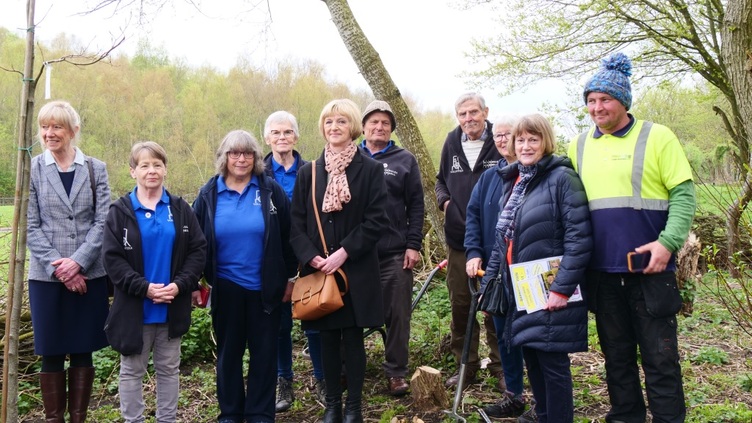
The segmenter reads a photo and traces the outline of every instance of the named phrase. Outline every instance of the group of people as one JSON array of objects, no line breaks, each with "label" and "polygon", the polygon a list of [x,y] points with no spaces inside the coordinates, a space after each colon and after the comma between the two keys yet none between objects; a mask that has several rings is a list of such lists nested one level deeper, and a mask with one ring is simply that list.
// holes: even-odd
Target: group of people
[{"label": "group of people", "polygon": [[[267,118],[262,136],[272,151],[264,158],[259,142],[248,132],[234,129],[221,142],[215,156],[216,174],[200,190],[192,206],[165,190],[168,160],[164,148],[151,140],[134,144],[128,165],[136,187],[111,204],[105,163],[86,155],[76,146],[81,120],[69,103],[53,100],[38,111],[39,136],[46,150],[32,160],[28,218],[29,286],[36,353],[42,356],[40,383],[47,422],[63,422],[67,407],[71,422],[85,422],[94,375],[92,352],[109,345],[121,354],[119,389],[121,413],[126,422],[144,422],[143,378],[152,354],[157,383],[157,422],[176,421],[179,387],[180,340],[191,324],[191,304],[200,304],[199,280],[203,277],[211,287],[211,316],[217,342],[217,394],[220,423],[271,422],[294,403],[290,301],[296,278],[318,271],[331,275],[341,268],[350,280],[342,308],[318,319],[301,322],[313,367],[315,395],[325,406],[323,423],[362,422],[362,395],[366,364],[364,329],[386,325],[384,373],[387,392],[396,396],[407,394],[412,280],[423,241],[424,196],[417,159],[391,139],[398,122],[389,104],[376,99],[361,112],[354,102],[340,98],[325,105],[318,121],[325,148],[315,160],[307,163],[294,148],[299,138],[298,122],[290,112],[276,111]],[[446,136],[435,190],[439,208],[444,211],[448,257],[447,280],[451,306],[451,350],[459,363],[466,336],[472,337],[464,385],[475,383],[480,369],[478,324],[472,333],[464,333],[473,300],[468,280],[485,271],[478,293],[482,297],[494,282],[503,285],[503,312],[484,318],[491,359],[488,368],[503,396],[482,410],[490,418],[517,417],[520,422],[573,422],[573,392],[569,353],[587,350],[587,311],[595,312],[611,404],[607,422],[644,422],[646,417],[636,356],[639,347],[650,409],[655,422],[682,422],[685,414],[675,317],[681,304],[674,275],[674,255],[687,237],[694,210],[692,173],[677,137],[666,127],[637,119],[631,114],[630,59],[617,53],[586,83],[583,97],[595,126],[570,142],[569,158],[557,155],[552,124],[541,115],[505,116],[492,123],[483,97],[475,92],[461,95],[454,106],[459,125]],[[554,257],[557,265],[543,309],[527,313],[515,291],[509,266]],[[650,253],[650,261],[642,272],[630,272],[627,254]],[[523,379],[525,367],[534,399],[530,408],[525,400]],[[459,384],[457,371],[446,379],[447,387]],[[245,376],[243,358],[247,350],[250,356]]]},{"label": "group of people", "polygon": [[[587,309],[595,314],[597,331],[605,361],[607,385],[611,407],[605,421],[612,423],[644,423],[647,411],[640,382],[637,349],[645,377],[648,405],[654,422],[683,423],[686,414],[677,339],[676,314],[682,306],[675,275],[675,255],[688,237],[695,209],[695,195],[691,169],[678,139],[668,127],[635,118],[629,111],[632,104],[630,59],[620,52],[610,56],[584,86],[583,99],[595,125],[570,141],[567,157],[557,156],[553,127],[544,116],[502,117],[493,123],[487,120],[488,109],[482,96],[472,93],[461,96],[454,105],[460,125],[448,135],[442,151],[436,191],[438,204],[445,214],[445,233],[449,250],[447,277],[452,309],[451,344],[458,362],[465,336],[472,336],[467,366],[468,382],[475,382],[480,363],[477,352],[479,329],[464,334],[473,294],[467,280],[485,272],[478,292],[481,298],[491,286],[501,284],[503,291],[497,314],[485,316],[491,360],[488,368],[495,377],[495,348],[501,358],[500,400],[481,409],[487,417],[515,418],[520,422],[573,422],[573,396],[569,353],[587,350]],[[528,310],[530,298],[516,291],[517,276],[510,269],[543,260],[556,264],[546,276],[546,298],[540,310]],[[534,402],[528,409],[523,394],[523,374],[526,367]],[[644,269],[634,269],[629,262],[632,253],[647,257]],[[457,372],[447,380],[447,386],[457,384]]]},{"label": "group of people", "polygon": [[[268,116],[263,136],[272,151],[264,158],[259,142],[249,133],[238,129],[227,134],[216,151],[216,174],[200,190],[192,206],[165,189],[168,159],[164,148],[151,140],[134,144],[128,162],[136,188],[111,204],[105,164],[84,154],[75,144],[80,132],[80,117],[69,103],[57,100],[44,105],[38,114],[39,132],[45,151],[33,159],[29,209],[30,289],[36,353],[42,356],[41,384],[46,422],[63,422],[67,407],[72,422],[85,422],[94,374],[92,352],[109,345],[121,354],[119,389],[121,414],[126,422],[144,422],[143,378],[152,354],[157,383],[156,416],[158,422],[176,421],[179,387],[180,342],[191,323],[191,304],[200,305],[199,280],[203,276],[211,287],[211,316],[217,342],[217,396],[220,412],[218,422],[271,422],[293,404],[291,293],[297,278],[318,270],[329,274],[342,267],[351,281],[342,309],[317,320],[302,322],[314,371],[316,396],[326,405],[324,422],[362,422],[361,404],[366,362],[364,328],[387,326],[384,369],[389,394],[402,396],[408,391],[407,376],[412,270],[420,258],[424,204],[417,159],[390,139],[397,122],[388,103],[375,100],[362,114],[356,104],[343,98],[326,104],[319,119],[319,129],[326,142],[321,156],[306,163],[294,149],[300,134],[295,116],[282,110]],[[326,245],[321,244],[313,207],[320,213]],[[252,359],[243,375],[243,357],[247,349]],[[316,166],[317,191],[312,193],[312,166]],[[342,374],[346,381],[347,397],[343,407]],[[111,307],[108,298],[108,280],[114,293]],[[71,356],[67,376],[65,370],[66,356]],[[356,142],[364,132],[365,140],[358,146]]]}]

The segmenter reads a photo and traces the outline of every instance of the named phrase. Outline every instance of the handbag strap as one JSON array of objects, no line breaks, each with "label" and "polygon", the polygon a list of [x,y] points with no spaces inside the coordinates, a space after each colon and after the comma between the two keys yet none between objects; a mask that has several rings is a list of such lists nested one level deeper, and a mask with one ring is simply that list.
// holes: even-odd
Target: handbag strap
[{"label": "handbag strap", "polygon": [[[315,217],[325,254],[328,258],[329,253],[327,248],[318,210],[315,197],[316,189],[315,191],[316,181],[316,162],[314,159],[312,162],[312,200]],[[340,294],[343,295],[348,292],[349,288],[348,280],[346,275],[342,269],[338,268],[335,272],[339,273],[344,283],[345,288],[344,291],[340,291]]]},{"label": "handbag strap", "polygon": [[312,162],[312,198],[313,208],[319,233],[326,258],[329,254],[327,247],[321,223],[315,196],[316,194],[316,162],[314,159]]},{"label": "handbag strap", "polygon": [[89,176],[92,194],[93,202],[93,210],[96,215],[96,207],[97,199],[95,183],[94,178],[94,174],[93,167],[91,159],[87,157],[86,160],[89,173]]}]

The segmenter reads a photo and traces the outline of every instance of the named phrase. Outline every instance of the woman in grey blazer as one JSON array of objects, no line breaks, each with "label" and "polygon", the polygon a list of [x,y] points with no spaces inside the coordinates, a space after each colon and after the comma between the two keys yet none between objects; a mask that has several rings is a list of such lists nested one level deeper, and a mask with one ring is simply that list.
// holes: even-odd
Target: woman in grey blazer
[{"label": "woman in grey blazer", "polygon": [[68,372],[68,409],[72,423],[85,422],[94,375],[91,353],[108,345],[104,330],[109,307],[107,283],[101,255],[104,222],[110,205],[110,193],[105,163],[86,156],[74,145],[80,130],[80,117],[69,103],[55,100],[43,106],[38,114],[39,136],[45,151],[32,159],[28,219],[28,236],[27,245],[31,253],[29,272],[29,292],[35,343],[35,353],[42,356],[40,383],[47,422],[63,422],[66,408],[66,377],[64,366],[66,355],[71,356]]}]

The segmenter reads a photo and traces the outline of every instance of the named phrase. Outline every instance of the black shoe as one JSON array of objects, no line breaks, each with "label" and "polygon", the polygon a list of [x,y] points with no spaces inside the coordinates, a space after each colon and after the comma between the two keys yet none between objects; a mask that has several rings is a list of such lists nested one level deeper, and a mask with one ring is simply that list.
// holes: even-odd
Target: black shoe
[{"label": "black shoe", "polygon": [[342,423],[342,405],[341,398],[327,398],[326,405],[325,413],[320,423]]},{"label": "black shoe", "polygon": [[525,412],[525,403],[521,396],[513,396],[510,392],[505,392],[502,399],[497,403],[484,407],[483,410],[489,417],[500,418],[519,417]]},{"label": "black shoe", "polygon": [[522,415],[518,417],[517,422],[520,423],[538,423],[538,419],[533,405],[529,410],[525,411]]},{"label": "black shoe", "polygon": [[277,395],[275,407],[275,412],[282,412],[286,411],[290,409],[294,400],[294,397],[292,384],[292,380],[289,380],[279,376],[277,383]]},{"label": "black shoe", "polygon": [[317,401],[319,401],[322,405],[326,405],[326,384],[324,379],[316,379],[314,385],[314,395]]}]

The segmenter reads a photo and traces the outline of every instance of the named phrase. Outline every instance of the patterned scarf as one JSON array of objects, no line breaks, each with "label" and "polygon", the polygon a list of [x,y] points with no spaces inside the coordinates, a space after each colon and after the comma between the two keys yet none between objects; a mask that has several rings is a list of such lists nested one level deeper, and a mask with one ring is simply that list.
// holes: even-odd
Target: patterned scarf
[{"label": "patterned scarf", "polygon": [[350,143],[342,152],[333,152],[329,144],[326,145],[324,157],[325,159],[325,168],[329,175],[325,193],[323,200],[322,211],[326,213],[342,210],[342,205],[347,203],[351,200],[351,196],[345,171],[351,162],[357,152],[357,148],[354,143]]},{"label": "patterned scarf", "polygon": [[516,213],[522,202],[527,186],[536,173],[538,168],[534,165],[528,166],[524,166],[518,163],[519,177],[519,181],[514,185],[512,193],[510,197],[499,216],[496,228],[497,234],[501,235],[506,240],[511,240],[514,233],[514,220]]}]

